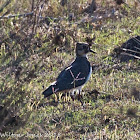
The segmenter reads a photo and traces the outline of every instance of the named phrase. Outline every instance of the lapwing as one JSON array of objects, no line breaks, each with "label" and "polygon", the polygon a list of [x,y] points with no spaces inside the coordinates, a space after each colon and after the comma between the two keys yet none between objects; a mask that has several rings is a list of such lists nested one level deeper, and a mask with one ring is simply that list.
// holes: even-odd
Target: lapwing
[{"label": "lapwing", "polygon": [[73,96],[74,92],[78,90],[79,95],[80,95],[83,85],[88,81],[90,77],[92,72],[92,68],[89,61],[88,61],[87,57],[87,53],[91,52],[94,53],[95,53],[94,51],[90,49],[90,45],[86,43],[77,43],[76,46],[76,59],[67,67],[62,71],[56,79],[56,81],[51,84],[42,94],[45,96],[43,97],[47,97],[53,94],[54,93],[62,92],[71,91],[71,92]]}]

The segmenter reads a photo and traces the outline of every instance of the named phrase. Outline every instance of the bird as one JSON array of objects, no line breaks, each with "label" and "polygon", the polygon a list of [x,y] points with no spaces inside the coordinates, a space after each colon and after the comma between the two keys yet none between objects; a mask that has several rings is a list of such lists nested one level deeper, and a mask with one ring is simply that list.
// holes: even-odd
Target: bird
[{"label": "bird", "polygon": [[78,91],[78,95],[80,95],[82,90],[82,87],[86,84],[90,77],[92,72],[92,68],[89,61],[88,62],[87,54],[90,52],[95,53],[97,53],[90,49],[90,45],[88,43],[78,42],[76,44],[76,57],[74,61],[68,66],[63,70],[60,73],[56,79],[56,81],[51,84],[45,91],[43,91],[44,98],[48,97],[54,93],[62,92],[71,91],[71,95],[74,95],[75,91]]}]

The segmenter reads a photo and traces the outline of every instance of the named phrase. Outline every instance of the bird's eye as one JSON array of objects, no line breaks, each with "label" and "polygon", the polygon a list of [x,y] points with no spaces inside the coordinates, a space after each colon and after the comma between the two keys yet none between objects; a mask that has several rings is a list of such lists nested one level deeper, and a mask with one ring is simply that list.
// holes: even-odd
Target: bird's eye
[{"label": "bird's eye", "polygon": [[89,49],[88,46],[83,46],[84,49],[87,50]]}]

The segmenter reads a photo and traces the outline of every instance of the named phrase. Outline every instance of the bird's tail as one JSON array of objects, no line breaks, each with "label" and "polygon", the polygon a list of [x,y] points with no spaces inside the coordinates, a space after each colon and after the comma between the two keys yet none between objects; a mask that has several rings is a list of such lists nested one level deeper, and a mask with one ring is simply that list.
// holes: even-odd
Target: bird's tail
[{"label": "bird's tail", "polygon": [[58,90],[57,85],[53,85],[49,86],[42,94],[44,95],[44,98],[49,96],[53,94],[54,93],[58,92]]}]

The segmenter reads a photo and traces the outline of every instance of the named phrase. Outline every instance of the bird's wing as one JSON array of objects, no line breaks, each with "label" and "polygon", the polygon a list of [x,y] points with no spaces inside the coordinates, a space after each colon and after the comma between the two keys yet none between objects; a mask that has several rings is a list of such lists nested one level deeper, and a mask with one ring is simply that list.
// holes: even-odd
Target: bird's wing
[{"label": "bird's wing", "polygon": [[58,76],[56,80],[56,81],[62,77],[65,72],[66,72],[67,68],[71,67],[71,65],[67,67],[63,70],[61,72]]},{"label": "bird's wing", "polygon": [[55,84],[58,89],[58,91],[61,91],[75,88],[82,85],[86,82],[88,74],[89,74],[90,69],[90,65],[89,63],[87,64],[83,63],[85,64],[77,63],[73,63],[73,64],[63,70],[59,75],[57,79]]}]

